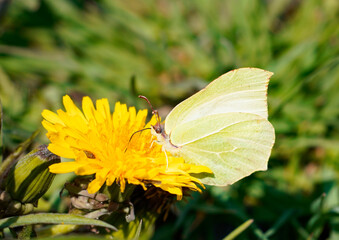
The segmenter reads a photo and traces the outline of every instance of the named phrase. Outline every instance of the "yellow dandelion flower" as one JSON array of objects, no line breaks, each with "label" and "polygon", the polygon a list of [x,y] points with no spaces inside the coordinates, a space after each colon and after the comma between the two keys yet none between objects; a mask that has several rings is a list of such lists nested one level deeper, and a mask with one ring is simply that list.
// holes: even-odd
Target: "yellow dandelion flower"
[{"label": "yellow dandelion flower", "polygon": [[126,104],[116,103],[114,113],[111,115],[109,104],[107,99],[96,100],[96,109],[89,97],[84,97],[82,103],[82,112],[66,94],[62,99],[66,111],[60,110],[55,113],[45,109],[41,114],[46,119],[41,122],[47,131],[47,136],[51,142],[48,147],[51,152],[62,157],[74,159],[74,161],[50,165],[50,171],[54,173],[64,173],[73,172],[78,175],[90,175],[95,174],[95,179],[88,185],[88,193],[96,193],[105,182],[110,187],[115,181],[123,192],[127,183],[141,186],[145,189],[151,184],[177,196],[178,200],[182,198],[184,187],[196,191],[201,191],[197,185],[203,186],[201,182],[189,174],[205,172],[211,173],[210,169],[204,166],[198,166],[190,164],[186,164],[182,158],[171,156],[168,152],[168,167],[165,154],[159,144],[152,144],[152,137],[151,132],[147,130],[134,135],[129,143],[130,138],[134,132],[154,125],[157,120],[153,117],[146,125],[147,110],[136,111],[134,107],[127,108]]}]

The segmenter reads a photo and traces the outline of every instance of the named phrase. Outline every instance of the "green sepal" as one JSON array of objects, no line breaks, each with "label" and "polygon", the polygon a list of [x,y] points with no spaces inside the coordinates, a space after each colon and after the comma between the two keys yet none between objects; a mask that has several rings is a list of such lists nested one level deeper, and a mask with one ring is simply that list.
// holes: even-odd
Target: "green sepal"
[{"label": "green sepal", "polygon": [[39,148],[32,151],[20,159],[12,166],[6,179],[6,184],[5,189],[10,195],[13,200],[16,200],[22,203],[31,203],[36,204],[39,198],[47,191],[51,184],[54,178],[55,174],[49,172],[48,167],[52,164],[60,162],[60,157],[53,154],[49,151],[45,145],[41,145]]}]

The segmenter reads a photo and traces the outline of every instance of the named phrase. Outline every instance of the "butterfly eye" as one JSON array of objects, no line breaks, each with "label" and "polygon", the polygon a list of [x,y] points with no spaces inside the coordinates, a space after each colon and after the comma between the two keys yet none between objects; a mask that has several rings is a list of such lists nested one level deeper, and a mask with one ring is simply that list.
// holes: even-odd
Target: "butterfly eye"
[{"label": "butterfly eye", "polygon": [[151,125],[151,126],[155,133],[160,134],[162,133],[162,130],[161,125],[159,125],[158,123],[154,125]]},{"label": "butterfly eye", "polygon": [[154,129],[156,133],[161,134],[163,131],[162,127],[160,126],[162,125],[157,125],[153,127],[155,128]]}]

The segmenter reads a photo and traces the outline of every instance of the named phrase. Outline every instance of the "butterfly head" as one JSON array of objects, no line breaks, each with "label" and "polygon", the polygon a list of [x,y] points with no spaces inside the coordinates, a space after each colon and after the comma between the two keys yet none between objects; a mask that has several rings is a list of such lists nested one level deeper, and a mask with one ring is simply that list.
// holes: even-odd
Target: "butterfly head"
[{"label": "butterfly head", "polygon": [[145,100],[149,105],[152,110],[152,116],[153,114],[156,118],[156,123],[155,125],[151,125],[151,131],[152,135],[156,137],[158,142],[163,142],[168,139],[168,137],[166,133],[165,134],[164,126],[161,122],[161,120],[158,111],[154,109],[152,105],[149,100],[145,96],[139,95],[139,98],[141,98]]},{"label": "butterfly head", "polygon": [[152,105],[149,100],[144,96],[140,95],[137,97],[144,99],[148,103],[152,110],[152,115],[155,115],[157,123],[155,125],[151,125],[152,129],[154,132],[154,133],[158,134],[162,134],[164,133],[164,129],[162,124],[161,123],[161,122],[158,111],[154,109]]},{"label": "butterfly head", "polygon": [[163,124],[161,124],[160,118],[157,110],[153,110],[152,113],[152,114],[156,116],[157,123],[155,125],[151,125],[152,129],[156,132],[154,133],[161,134],[165,131],[164,130]]}]

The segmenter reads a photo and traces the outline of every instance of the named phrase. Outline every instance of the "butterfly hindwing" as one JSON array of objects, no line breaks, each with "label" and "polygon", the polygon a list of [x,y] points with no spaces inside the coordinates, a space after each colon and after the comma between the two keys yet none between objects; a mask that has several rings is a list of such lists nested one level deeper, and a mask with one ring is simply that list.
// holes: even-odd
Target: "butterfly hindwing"
[{"label": "butterfly hindwing", "polygon": [[215,185],[228,185],[258,170],[266,170],[268,161],[274,141],[274,130],[271,124],[264,118],[256,114],[244,113],[223,113],[203,117],[180,125],[174,128],[170,137],[172,144],[180,147],[180,154],[185,160],[185,162],[209,167],[213,172],[215,176],[208,176],[201,179],[204,184]]}]

